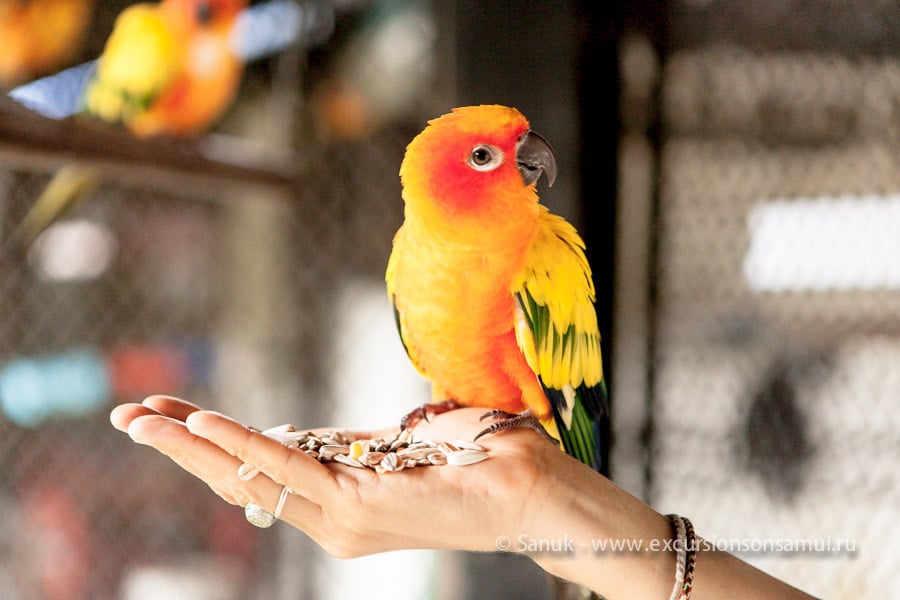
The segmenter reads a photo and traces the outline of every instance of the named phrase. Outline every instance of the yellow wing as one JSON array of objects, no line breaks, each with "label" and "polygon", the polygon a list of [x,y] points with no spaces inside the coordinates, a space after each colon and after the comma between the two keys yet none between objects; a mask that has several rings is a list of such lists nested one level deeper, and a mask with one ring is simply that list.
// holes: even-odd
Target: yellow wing
[{"label": "yellow wing", "polygon": [[590,386],[597,385],[603,378],[600,350],[600,338],[594,306],[595,294],[590,268],[584,254],[584,245],[574,228],[562,218],[552,214],[542,207],[541,225],[522,272],[515,282],[512,291],[519,299],[524,319],[517,323],[517,339],[530,365],[546,386],[562,390],[567,384],[576,387],[584,383]]},{"label": "yellow wing", "polygon": [[514,282],[512,291],[518,302],[516,333],[518,344],[529,365],[538,377],[549,400],[560,437],[567,452],[595,468],[599,467],[599,420],[606,411],[607,396],[602,367],[600,337],[594,305],[595,293],[589,266],[584,253],[584,244],[574,228],[562,218],[551,214],[542,205],[538,232],[520,275]]}]

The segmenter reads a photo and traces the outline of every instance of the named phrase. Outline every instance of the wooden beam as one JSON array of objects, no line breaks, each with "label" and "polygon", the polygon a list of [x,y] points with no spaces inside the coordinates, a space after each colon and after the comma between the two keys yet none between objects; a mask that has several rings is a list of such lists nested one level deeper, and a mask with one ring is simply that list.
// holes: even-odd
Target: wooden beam
[{"label": "wooden beam", "polygon": [[14,169],[32,171],[53,171],[67,164],[81,164],[99,170],[104,178],[130,186],[148,187],[172,193],[215,199],[260,193],[285,193],[294,182],[301,170],[301,161],[294,153],[222,135],[207,135],[190,140],[162,138],[138,139],[122,128],[85,118],[76,117],[60,120],[49,119],[27,109],[5,95],[0,95],[0,163]]}]

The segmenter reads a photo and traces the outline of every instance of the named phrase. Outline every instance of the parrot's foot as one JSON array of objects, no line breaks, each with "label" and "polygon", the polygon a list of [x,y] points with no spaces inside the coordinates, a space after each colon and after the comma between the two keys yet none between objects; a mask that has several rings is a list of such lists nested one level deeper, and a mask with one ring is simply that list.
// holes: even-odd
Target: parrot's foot
[{"label": "parrot's foot", "polygon": [[535,431],[543,435],[555,445],[560,443],[552,437],[541,424],[539,419],[529,410],[517,414],[495,409],[484,413],[479,420],[492,419],[496,420],[486,428],[481,431],[474,437],[473,441],[477,441],[481,436],[493,434],[512,429],[527,429]]},{"label": "parrot's foot", "polygon": [[434,416],[463,407],[453,400],[447,400],[441,402],[424,404],[414,409],[405,415],[401,420],[401,430],[412,429],[422,420],[429,422]]}]

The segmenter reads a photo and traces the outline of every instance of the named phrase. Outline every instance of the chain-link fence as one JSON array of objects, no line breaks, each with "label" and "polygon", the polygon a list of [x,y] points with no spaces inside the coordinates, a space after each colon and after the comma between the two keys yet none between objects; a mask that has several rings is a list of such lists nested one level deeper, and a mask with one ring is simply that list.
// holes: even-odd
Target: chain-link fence
[{"label": "chain-link fence", "polygon": [[[306,157],[318,161],[316,174],[304,178],[293,194],[274,198],[246,196],[220,202],[107,183],[24,251],[13,233],[49,178],[46,174],[7,170],[3,177],[4,246],[0,272],[0,375],[4,413],[0,421],[0,486],[4,508],[0,581],[6,598],[137,598],[167,582],[183,597],[315,597],[317,564],[325,558],[297,532],[287,541],[247,525],[241,510],[225,505],[201,484],[149,449],[136,446],[109,426],[107,414],[112,403],[138,401],[151,392],[177,395],[259,425],[327,423],[339,408],[337,385],[349,386],[333,375],[359,344],[338,335],[349,315],[377,296],[372,320],[393,323],[382,279],[392,236],[402,216],[396,172],[409,132],[402,127],[364,144],[321,148]],[[298,582],[295,593],[279,595],[281,561],[286,561]],[[370,352],[402,351],[395,333],[388,330]],[[375,406],[366,417],[382,416],[384,426],[404,412]],[[405,396],[398,387],[396,400],[410,407],[421,395]],[[294,562],[285,552],[299,546],[308,559]],[[347,393],[369,394],[357,379]],[[351,303],[346,297],[354,288],[364,296]]]},{"label": "chain-link fence", "polygon": [[202,401],[212,398],[217,322],[221,310],[223,270],[216,248],[221,219],[216,206],[150,192],[105,185],[26,252],[11,235],[48,178],[41,174],[6,171],[3,178],[4,236],[0,309],[0,371],[4,416],[0,421],[0,447],[3,506],[3,595],[10,598],[111,598],[123,595],[123,582],[141,566],[170,563],[177,557],[215,557],[186,575],[200,580],[219,570],[217,560],[240,566],[229,571],[236,589],[251,590],[260,537],[212,495],[203,485],[110,429],[107,416],[111,402],[134,401],[151,392],[176,393]]},{"label": "chain-link fence", "polygon": [[896,264],[900,238],[900,62],[894,57],[845,56],[834,52],[762,51],[713,44],[675,52],[662,64],[655,300],[653,305],[649,498],[657,509],[690,515],[700,534],[819,597],[882,598],[897,586],[900,487],[897,469],[900,417],[900,292]]}]

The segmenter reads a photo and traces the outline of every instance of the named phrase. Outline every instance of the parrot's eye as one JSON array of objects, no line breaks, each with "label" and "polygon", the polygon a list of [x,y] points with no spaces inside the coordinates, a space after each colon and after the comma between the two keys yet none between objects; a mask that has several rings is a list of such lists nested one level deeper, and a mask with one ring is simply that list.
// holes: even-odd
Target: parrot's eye
[{"label": "parrot's eye", "polygon": [[215,15],[215,9],[210,2],[202,1],[196,8],[196,16],[197,22],[203,25],[208,25],[213,19]]},{"label": "parrot's eye", "polygon": [[468,162],[471,167],[478,171],[489,171],[498,167],[503,162],[503,154],[498,148],[488,145],[481,144],[474,147],[471,152]]}]

